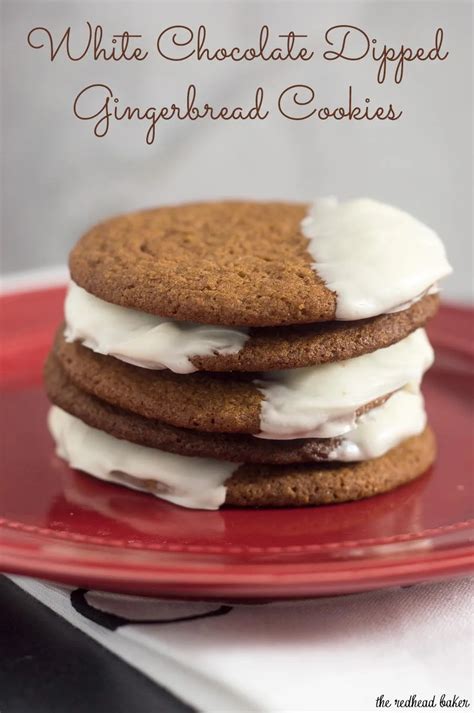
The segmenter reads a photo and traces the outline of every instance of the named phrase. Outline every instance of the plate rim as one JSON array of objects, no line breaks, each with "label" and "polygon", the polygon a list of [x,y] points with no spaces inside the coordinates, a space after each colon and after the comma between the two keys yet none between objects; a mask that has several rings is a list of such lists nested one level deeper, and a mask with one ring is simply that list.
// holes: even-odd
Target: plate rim
[{"label": "plate rim", "polygon": [[36,526],[0,517],[0,531],[5,529],[27,534],[35,534],[63,542],[72,542],[76,544],[96,545],[108,548],[120,548],[125,547],[131,550],[178,554],[220,554],[224,555],[233,554],[302,554],[323,553],[357,547],[381,547],[408,542],[418,542],[465,530],[470,530],[474,533],[474,518],[433,528],[429,528],[415,532],[376,538],[366,538],[306,545],[245,546],[187,545],[160,543],[146,543],[135,540],[131,542],[125,539],[111,539]]},{"label": "plate rim", "polygon": [[[373,557],[373,553],[362,550],[362,558],[339,559],[335,558],[298,562],[256,562],[229,560],[228,552],[225,561],[206,561],[206,567],[198,569],[192,564],[192,552],[185,553],[188,559],[176,558],[177,552],[146,551],[146,558],[136,562],[126,562],[119,556],[114,561],[108,546],[83,543],[83,547],[92,547],[93,561],[88,561],[87,552],[76,550],[76,555],[85,555],[85,560],[71,558],[70,541],[58,539],[54,541],[63,545],[56,548],[55,557],[37,557],[42,546],[38,541],[28,544],[28,533],[14,530],[13,541],[3,546],[0,555],[0,567],[9,573],[40,577],[59,582],[117,591],[178,597],[203,597],[241,596],[246,599],[277,598],[289,598],[353,592],[399,585],[407,585],[426,580],[441,579],[466,575],[474,569],[474,531],[469,520],[460,527],[447,527],[452,532],[467,531],[467,540],[444,549],[431,548],[391,553],[392,556]],[[133,557],[134,548],[127,548],[125,558]],[[412,538],[414,545],[425,541]],[[120,552],[120,548],[115,548],[114,555]]]},{"label": "plate rim", "polygon": [[63,563],[38,558],[36,551],[19,560],[17,550],[11,559],[4,551],[0,558],[0,568],[9,573],[35,577],[59,583],[118,592],[169,597],[192,597],[221,598],[227,596],[241,596],[246,599],[281,598],[288,599],[329,594],[343,594],[444,579],[465,576],[474,570],[474,547],[470,544],[455,550],[440,551],[437,557],[426,557],[426,552],[413,557],[361,561],[356,559],[351,563],[320,562],[318,566],[305,562],[303,571],[295,572],[291,566],[287,572],[278,571],[274,563],[268,563],[263,570],[263,565],[252,565],[256,572],[243,571],[234,563],[220,567],[216,570],[166,567],[155,561],[145,568],[142,562],[139,570],[119,564],[110,567],[110,562],[96,560],[93,565],[86,563]]}]

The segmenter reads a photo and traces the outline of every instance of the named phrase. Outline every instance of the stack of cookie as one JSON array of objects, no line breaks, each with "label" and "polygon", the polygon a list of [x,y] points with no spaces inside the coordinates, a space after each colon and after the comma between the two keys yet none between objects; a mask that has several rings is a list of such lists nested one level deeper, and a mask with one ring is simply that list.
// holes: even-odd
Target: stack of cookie
[{"label": "stack of cookie", "polygon": [[435,458],[435,441],[427,422],[419,383],[434,357],[423,327],[438,309],[437,282],[450,272],[442,244],[434,231],[398,209],[365,198],[341,203],[332,198],[319,200],[310,206],[284,203],[220,202],[166,207],[118,217],[96,226],[79,241],[70,257],[71,282],[65,302],[65,324],[60,327],[45,369],[46,388],[53,404],[48,421],[60,455],[72,466],[98,478],[142,490],[184,507],[214,509],[224,504],[239,506],[305,506],[354,500],[390,490],[424,473]]}]

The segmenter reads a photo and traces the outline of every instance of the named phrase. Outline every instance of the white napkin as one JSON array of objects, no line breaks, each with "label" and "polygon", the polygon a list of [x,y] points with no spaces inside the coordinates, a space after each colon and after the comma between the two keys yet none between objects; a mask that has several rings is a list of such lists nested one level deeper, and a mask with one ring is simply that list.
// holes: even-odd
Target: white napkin
[{"label": "white napkin", "polygon": [[377,698],[382,695],[391,702],[391,709],[397,709],[396,699],[435,699],[434,710],[446,710],[441,704],[441,697],[472,700],[471,670],[473,653],[472,588],[469,579],[298,602],[240,605],[197,602],[175,602],[81,590],[73,590],[21,577],[11,577],[14,582],[102,645],[200,711],[218,713],[286,712],[331,710],[346,711],[377,710]]}]

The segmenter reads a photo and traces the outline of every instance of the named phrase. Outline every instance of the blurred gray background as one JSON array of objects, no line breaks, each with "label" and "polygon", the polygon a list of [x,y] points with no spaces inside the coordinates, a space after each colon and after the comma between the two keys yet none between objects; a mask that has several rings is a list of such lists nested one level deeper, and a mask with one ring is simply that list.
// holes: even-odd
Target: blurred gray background
[{"label": "blurred gray background", "polygon": [[[160,204],[195,199],[225,197],[276,198],[307,201],[318,195],[335,194],[342,198],[370,196],[405,208],[437,230],[445,242],[456,273],[446,282],[445,293],[451,299],[468,301],[472,283],[472,6],[470,2],[415,0],[410,2],[358,1],[273,1],[156,2],[2,0],[2,272],[8,273],[64,263],[74,241],[94,222],[115,213]],[[396,86],[390,76],[382,87],[375,82],[375,63],[313,60],[309,62],[166,62],[155,57],[142,63],[49,60],[46,54],[27,47],[27,31],[40,24],[55,33],[72,25],[75,37],[83,36],[85,20],[103,25],[107,35],[126,30],[144,35],[143,44],[153,51],[156,36],[168,25],[207,26],[209,47],[254,46],[262,23],[269,25],[273,36],[290,30],[311,35],[305,44],[321,52],[325,30],[334,24],[356,25],[383,44],[431,47],[436,27],[444,27],[448,61],[408,64],[402,85]],[[369,95],[373,104],[392,102],[405,111],[398,122],[288,121],[275,111],[265,122],[171,121],[158,127],[155,145],[146,146],[142,122],[114,123],[105,139],[94,138],[90,122],[78,121],[72,114],[72,100],[82,87],[95,82],[108,83],[123,104],[154,105],[183,102],[187,85],[195,82],[202,102],[250,105],[256,86],[263,85],[270,105],[283,88],[294,83],[312,84],[322,105],[345,104],[349,83],[361,102]]]}]

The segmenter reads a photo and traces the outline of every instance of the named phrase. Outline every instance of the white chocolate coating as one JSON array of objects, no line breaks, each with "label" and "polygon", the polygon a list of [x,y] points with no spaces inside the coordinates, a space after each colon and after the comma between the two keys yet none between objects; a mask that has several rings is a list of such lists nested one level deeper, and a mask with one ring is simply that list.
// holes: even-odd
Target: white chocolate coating
[{"label": "white chocolate coating", "polygon": [[329,460],[347,461],[345,462],[368,460],[380,457],[407,438],[420,434],[424,429],[427,421],[423,398],[418,388],[408,386],[394,394],[380,406],[358,417],[355,429],[344,436],[341,443],[330,453]]},{"label": "white chocolate coating", "polygon": [[[172,503],[190,508],[203,509],[217,509],[224,503],[226,490],[224,483],[238,466],[234,463],[208,458],[182,456],[143,446],[119,439],[90,426],[54,405],[49,411],[48,422],[50,431],[56,443],[57,455],[66,460],[71,466],[103,480],[133,487],[129,482],[125,483],[120,476],[121,472],[131,477],[156,481],[156,490],[153,494]],[[138,482],[136,490],[143,489]]]},{"label": "white chocolate coating", "polygon": [[301,224],[302,233],[309,239],[308,251],[315,261],[313,267],[329,289],[337,293],[336,320],[356,320],[395,311],[408,306],[432,289],[438,280],[450,274],[452,270],[447,260],[443,244],[434,231],[407,213],[396,208],[373,200],[364,198],[339,203],[335,197],[315,200]]},{"label": "white chocolate coating", "polygon": [[177,373],[188,373],[196,371],[189,357],[219,354],[231,354],[239,352],[248,337],[244,330],[208,325],[199,325],[187,322],[175,321],[109,303],[94,296],[73,282],[71,282],[65,301],[65,316],[66,322],[65,337],[67,341],[80,341],[87,347],[98,353],[111,355],[121,360],[144,368],[155,369],[169,369]]},{"label": "white chocolate coating", "polygon": [[296,369],[268,372],[264,378],[255,382],[264,397],[261,405],[260,430],[256,437],[280,440],[303,438],[326,438],[339,436],[355,428],[357,410],[368,403],[395,391],[409,384],[419,385],[424,373],[433,363],[434,355],[424,329],[418,329],[407,337],[393,345],[349,360]]}]

